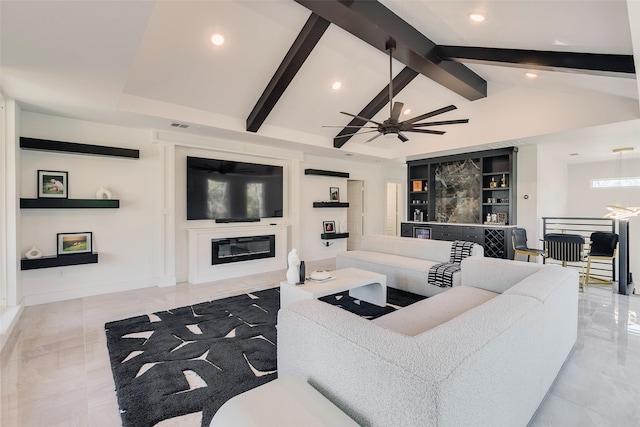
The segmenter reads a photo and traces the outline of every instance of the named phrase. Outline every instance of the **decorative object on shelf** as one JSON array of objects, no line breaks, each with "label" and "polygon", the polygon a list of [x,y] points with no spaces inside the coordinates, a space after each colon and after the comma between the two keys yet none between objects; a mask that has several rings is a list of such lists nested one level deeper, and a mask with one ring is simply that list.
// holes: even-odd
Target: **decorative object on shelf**
[{"label": "decorative object on shelf", "polygon": [[104,199],[111,200],[112,198],[112,193],[107,189],[103,186],[100,186],[100,187],[96,193],[96,199]]},{"label": "decorative object on shelf", "polygon": [[422,189],[422,181],[418,180],[414,180],[412,186],[413,193],[414,192],[420,192]]},{"label": "decorative object on shelf", "polygon": [[428,181],[426,181],[424,182],[423,191],[426,192],[428,191]]},{"label": "decorative object on shelf", "polygon": [[68,172],[56,171],[38,170],[38,198],[68,198]]},{"label": "decorative object on shelf", "polygon": [[304,284],[306,275],[305,261],[300,261],[299,272],[299,284]]},{"label": "decorative object on shelf", "polygon": [[418,222],[422,222],[424,220],[424,216],[423,212],[419,209],[415,209],[414,214],[414,221]]},{"label": "decorative object on shelf", "polygon": [[339,202],[340,200],[339,191],[339,187],[330,187],[330,201]]},{"label": "decorative object on shelf", "polygon": [[505,174],[503,174],[501,180],[501,184],[499,185],[503,188],[506,188],[507,186],[506,178]]},{"label": "decorative object on shelf", "polygon": [[297,253],[297,249],[293,248],[288,255],[288,269],[286,273],[286,279],[289,284],[294,285],[298,283],[299,279],[299,270],[300,260]]},{"label": "decorative object on shelf", "polygon": [[489,184],[489,188],[497,188],[497,182],[496,182],[494,177],[492,177],[490,182]]},{"label": "decorative object on shelf", "polygon": [[57,256],[84,253],[92,253],[92,232],[76,232],[74,233],[57,233]]},{"label": "decorative object on shelf", "polygon": [[323,229],[324,233],[334,233],[336,232],[335,225],[335,221],[323,221]]},{"label": "decorative object on shelf", "polygon": [[24,257],[28,259],[38,259],[42,257],[42,255],[41,251],[34,246],[33,246],[28,250],[26,251]]}]

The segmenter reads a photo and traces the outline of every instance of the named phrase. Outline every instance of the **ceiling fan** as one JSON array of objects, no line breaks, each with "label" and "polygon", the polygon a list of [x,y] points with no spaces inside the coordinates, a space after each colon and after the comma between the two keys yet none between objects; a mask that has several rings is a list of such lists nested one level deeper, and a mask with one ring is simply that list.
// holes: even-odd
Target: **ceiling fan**
[{"label": "ceiling fan", "polygon": [[[340,136],[343,137],[350,137],[358,133],[362,134],[367,133],[378,132],[378,134],[364,142],[369,142],[383,135],[396,135],[403,143],[409,140],[402,132],[410,132],[440,135],[445,134],[445,131],[426,129],[422,129],[425,127],[468,123],[469,119],[464,119],[441,121],[437,121],[417,123],[428,118],[454,110],[458,107],[451,105],[420,115],[404,121],[399,120],[404,104],[400,102],[393,102],[392,54],[396,46],[395,40],[391,39],[386,42],[385,48],[389,54],[389,74],[390,78],[389,89],[389,95],[390,117],[381,123],[365,117],[345,112],[339,112],[366,122],[368,122],[363,125],[344,126],[347,128],[355,128],[354,133]],[[361,132],[358,132],[362,129],[373,129]],[[342,126],[322,126],[325,127],[344,127]],[[367,123],[375,125],[376,126],[366,126]]]}]

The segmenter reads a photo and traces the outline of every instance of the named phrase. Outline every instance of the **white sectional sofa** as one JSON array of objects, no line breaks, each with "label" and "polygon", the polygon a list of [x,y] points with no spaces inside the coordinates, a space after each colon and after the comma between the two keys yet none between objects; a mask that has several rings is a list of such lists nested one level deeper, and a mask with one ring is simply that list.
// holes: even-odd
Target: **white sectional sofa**
[{"label": "white sectional sofa", "polygon": [[[452,242],[447,241],[420,239],[380,235],[364,235],[361,240],[361,244],[358,250],[339,252],[336,257],[336,265],[338,269],[352,267],[387,275],[387,286],[426,296],[432,296],[449,289],[433,285],[427,282],[429,270],[434,265],[445,262],[449,262]],[[484,249],[481,245],[475,244],[472,251],[472,256],[484,256]],[[453,286],[458,286],[460,282],[460,272],[454,274],[453,281]]]},{"label": "white sectional sofa", "polygon": [[569,354],[577,337],[578,274],[574,271],[560,266],[533,264],[489,258],[470,257],[462,261],[461,285],[371,322],[334,306],[316,300],[302,301],[280,310],[278,322],[278,375],[294,375],[305,379],[333,403],[362,426],[466,426],[509,427],[526,426],[537,409]]}]

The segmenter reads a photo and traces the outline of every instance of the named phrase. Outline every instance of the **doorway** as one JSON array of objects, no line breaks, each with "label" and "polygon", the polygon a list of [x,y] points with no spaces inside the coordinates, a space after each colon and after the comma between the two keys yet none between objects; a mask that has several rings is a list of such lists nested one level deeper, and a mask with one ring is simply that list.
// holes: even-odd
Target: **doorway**
[{"label": "doorway", "polygon": [[364,195],[364,181],[358,180],[348,180],[347,185],[347,196],[349,204],[347,211],[347,229],[349,233],[349,237],[347,240],[347,250],[354,250],[359,248],[361,238],[364,233],[364,223],[365,219],[364,208],[365,204]]},{"label": "doorway", "polygon": [[402,186],[399,182],[388,181],[386,185],[386,202],[385,225],[385,235],[395,236],[399,235],[400,212],[401,208],[401,196]]}]

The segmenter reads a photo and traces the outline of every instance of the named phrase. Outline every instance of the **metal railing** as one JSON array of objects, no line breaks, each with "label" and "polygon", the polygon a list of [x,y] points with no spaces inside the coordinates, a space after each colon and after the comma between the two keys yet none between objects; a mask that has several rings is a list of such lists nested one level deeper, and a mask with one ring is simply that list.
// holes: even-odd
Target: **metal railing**
[{"label": "metal railing", "polygon": [[[582,236],[585,241],[585,254],[588,253],[590,244],[590,237],[592,233],[598,231],[615,233],[616,227],[615,220],[606,218],[565,217],[543,217],[543,236],[549,233],[574,234]],[[611,261],[599,261],[593,260],[591,264],[591,275],[601,279],[615,281],[616,275],[615,260]],[[584,262],[566,262],[567,267],[577,268],[583,274],[586,267],[586,256]],[[562,264],[562,261],[547,258],[544,262],[549,263]]]}]

